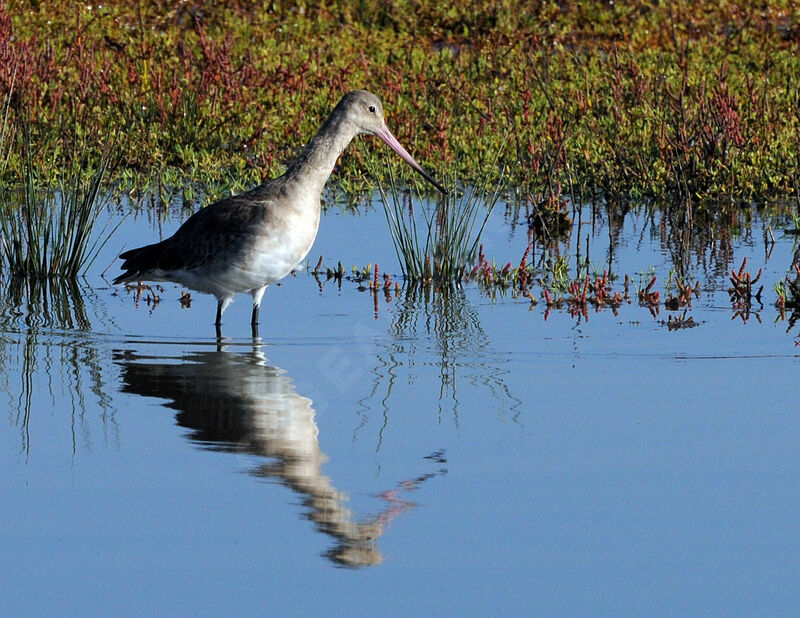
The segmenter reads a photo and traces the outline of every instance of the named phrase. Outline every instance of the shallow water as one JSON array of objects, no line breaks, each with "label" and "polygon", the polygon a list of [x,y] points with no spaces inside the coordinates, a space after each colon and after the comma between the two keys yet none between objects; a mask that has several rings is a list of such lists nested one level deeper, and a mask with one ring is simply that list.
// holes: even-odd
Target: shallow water
[{"label": "shallow water", "polygon": [[[194,294],[189,308],[181,307],[179,287],[167,284],[156,306],[105,283],[101,275],[123,244],[129,247],[172,233],[181,219],[174,213],[166,222],[131,216],[77,289],[6,293],[0,316],[0,367],[8,412],[0,427],[1,599],[6,614],[113,614],[352,613],[384,614],[641,613],[721,614],[792,613],[799,607],[800,421],[794,388],[800,328],[778,318],[771,287],[791,265],[795,238],[779,232],[786,222],[756,214],[731,237],[684,254],[703,291],[688,312],[700,326],[670,331],[663,305],[657,317],[636,303],[580,315],[500,294],[491,299],[472,283],[450,295],[405,290],[375,297],[352,282],[317,281],[304,271],[267,291],[262,309],[261,339],[250,338],[248,298],[240,296],[224,315],[223,340],[213,337],[214,299]],[[633,277],[654,267],[660,291],[675,260],[660,224],[645,212],[629,213],[611,235],[606,217],[584,211],[571,248],[589,238],[590,262]],[[362,266],[374,262],[396,276],[400,272],[381,211],[350,215],[328,211],[309,261]],[[484,237],[487,256],[517,264],[528,242],[523,217],[497,210]],[[725,273],[746,257],[751,273],[763,267],[764,306],[744,320],[730,305]],[[765,225],[776,231],[771,249],[762,241]]]}]

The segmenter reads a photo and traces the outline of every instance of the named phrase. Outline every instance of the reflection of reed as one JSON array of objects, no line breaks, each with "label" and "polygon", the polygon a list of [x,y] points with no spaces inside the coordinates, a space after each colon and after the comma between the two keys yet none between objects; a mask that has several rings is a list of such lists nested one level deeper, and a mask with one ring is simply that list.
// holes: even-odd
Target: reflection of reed
[{"label": "reflection of reed", "polygon": [[[459,379],[466,378],[471,384],[484,386],[502,409],[509,408],[515,421],[519,420],[519,400],[510,393],[503,379],[506,373],[493,358],[489,339],[482,327],[479,316],[460,287],[442,288],[409,285],[404,290],[404,296],[397,302],[390,330],[391,338],[386,346],[386,352],[378,354],[371,392],[359,402],[367,410],[375,408],[368,402],[378,396],[384,412],[384,428],[388,420],[388,403],[402,367],[410,371],[418,364],[437,368],[439,372],[438,412],[440,419],[446,408],[451,410],[455,424],[459,423]],[[409,381],[414,381],[414,376],[409,374]]]},{"label": "reflection of reed", "polygon": [[[728,202],[696,204],[684,201],[663,204],[647,201],[635,207],[627,202],[592,202],[587,222],[591,225],[588,236],[584,228],[584,216],[575,217],[578,223],[573,242],[577,269],[576,278],[582,278],[586,268],[596,263],[603,263],[611,273],[615,271],[614,258],[624,237],[626,219],[630,227],[627,238],[634,246],[641,247],[649,236],[669,258],[676,275],[681,278],[693,278],[701,273],[710,280],[716,277],[727,278],[733,258],[734,240],[751,242],[757,212]],[[593,248],[589,256],[589,238],[594,243],[600,240],[600,231],[608,234],[606,258],[597,262],[597,250]]]},{"label": "reflection of reed", "polygon": [[705,204],[703,209],[690,203],[680,202],[663,207],[659,212],[660,218],[653,221],[653,236],[659,238],[662,248],[669,252],[674,270],[678,276],[686,278],[693,276],[696,271],[700,271],[710,280],[714,277],[726,279],[731,267],[733,256],[734,241],[751,241],[752,225],[752,213],[747,209],[724,201],[716,204]]},{"label": "reflection of reed", "polygon": [[7,282],[5,288],[5,305],[0,315],[0,326],[5,330],[18,330],[20,320],[28,330],[39,328],[50,328],[70,330],[89,330],[91,326],[87,313],[83,297],[83,290],[74,279],[57,278],[35,279],[12,277]]},{"label": "reflection of reed", "polygon": [[117,360],[122,366],[123,391],[170,400],[168,406],[178,411],[176,418],[180,425],[190,429],[192,442],[212,450],[242,453],[264,457],[272,460],[251,469],[253,475],[277,480],[303,496],[303,503],[308,509],[307,517],[323,532],[333,537],[337,542],[325,555],[336,564],[349,567],[358,567],[378,564],[383,560],[376,543],[393,517],[414,504],[398,499],[398,492],[415,488],[430,476],[421,476],[381,495],[389,505],[378,515],[358,522],[344,505],[347,496],[335,488],[321,470],[327,458],[320,449],[312,402],[295,391],[292,381],[282,370],[269,366],[257,350],[250,354],[233,354],[223,351],[214,352],[195,352],[178,359],[146,358],[124,353],[117,354]]},{"label": "reflection of reed", "polygon": [[[90,392],[96,397],[100,410],[100,417],[104,425],[108,422],[115,426],[114,415],[103,376],[101,359],[95,347],[88,345],[69,345],[62,339],[52,337],[53,332],[66,331],[90,331],[91,325],[84,301],[83,288],[74,281],[60,278],[42,279],[12,278],[5,283],[5,292],[0,310],[0,330],[6,334],[0,337],[0,369],[3,381],[2,387],[10,402],[10,413],[14,423],[20,427],[23,450],[29,454],[31,447],[30,423],[36,393],[46,384],[52,408],[56,406],[57,393],[65,392],[70,399],[73,454],[76,450],[80,432],[86,446],[91,444],[88,428],[87,410],[89,406],[86,397]],[[19,375],[19,389],[10,379]],[[53,389],[57,384],[68,383],[65,389]]]}]

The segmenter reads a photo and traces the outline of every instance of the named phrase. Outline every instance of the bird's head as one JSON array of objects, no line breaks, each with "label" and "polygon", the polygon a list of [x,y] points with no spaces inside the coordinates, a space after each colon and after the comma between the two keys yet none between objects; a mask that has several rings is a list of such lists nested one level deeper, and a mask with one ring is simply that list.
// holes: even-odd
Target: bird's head
[{"label": "bird's head", "polygon": [[446,195],[447,191],[424,170],[398,141],[387,127],[384,117],[381,101],[373,94],[364,90],[355,90],[346,94],[337,105],[350,123],[356,127],[358,132],[376,135],[393,150],[407,163],[440,191]]}]

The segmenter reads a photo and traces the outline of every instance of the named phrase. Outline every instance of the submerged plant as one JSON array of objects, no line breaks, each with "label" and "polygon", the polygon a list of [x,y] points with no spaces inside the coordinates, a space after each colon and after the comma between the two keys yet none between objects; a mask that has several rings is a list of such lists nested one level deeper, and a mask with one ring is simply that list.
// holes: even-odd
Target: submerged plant
[{"label": "submerged plant", "polygon": [[30,137],[27,127],[23,126],[22,150],[23,160],[21,198],[12,201],[6,194],[0,207],[0,251],[2,259],[10,274],[16,277],[43,278],[55,276],[74,278],[86,271],[115,228],[109,231],[110,218],[97,233],[94,228],[106,202],[100,195],[102,182],[107,172],[115,140],[109,140],[96,163],[90,165],[86,153],[75,146],[70,154],[72,162],[61,173],[57,190],[48,190],[42,187],[32,160]]}]

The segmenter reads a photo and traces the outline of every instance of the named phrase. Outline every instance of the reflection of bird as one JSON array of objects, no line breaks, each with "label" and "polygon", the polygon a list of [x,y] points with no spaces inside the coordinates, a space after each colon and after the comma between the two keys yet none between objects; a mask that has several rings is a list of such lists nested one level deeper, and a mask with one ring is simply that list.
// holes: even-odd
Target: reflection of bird
[{"label": "reflection of bird", "polygon": [[[179,424],[192,430],[191,439],[206,448],[230,452],[242,452],[273,459],[251,471],[255,475],[277,479],[304,497],[303,502],[309,509],[308,516],[320,530],[334,537],[338,544],[325,554],[337,564],[353,567],[375,565],[383,559],[375,544],[391,518],[413,505],[397,499],[395,490],[383,497],[390,503],[384,512],[363,522],[354,521],[352,513],[342,505],[347,496],[335,488],[321,470],[326,458],[320,449],[311,400],[297,394],[290,378],[281,370],[267,365],[259,355],[235,355],[224,352],[198,352],[185,356],[179,364],[170,359],[142,358],[126,353],[119,354],[117,360],[122,366],[123,391],[170,400],[168,407],[178,410],[177,420]],[[412,482],[415,486],[428,477],[422,476]]]},{"label": "reflection of bird", "polygon": [[282,176],[268,181],[246,193],[221,200],[197,212],[184,223],[173,236],[157,243],[130,250],[122,254],[124,272],[114,280],[115,284],[145,280],[177,282],[195,290],[215,295],[218,301],[216,319],[218,334],[222,313],[237,293],[248,292],[252,296],[253,306],[251,324],[255,335],[257,330],[259,307],[266,287],[284,277],[304,259],[314,242],[319,225],[321,192],[340,154],[358,133],[375,134],[439,189],[443,190],[398,142],[386,126],[381,103],[375,95],[365,91],[352,91],[342,98],[314,137]]}]

